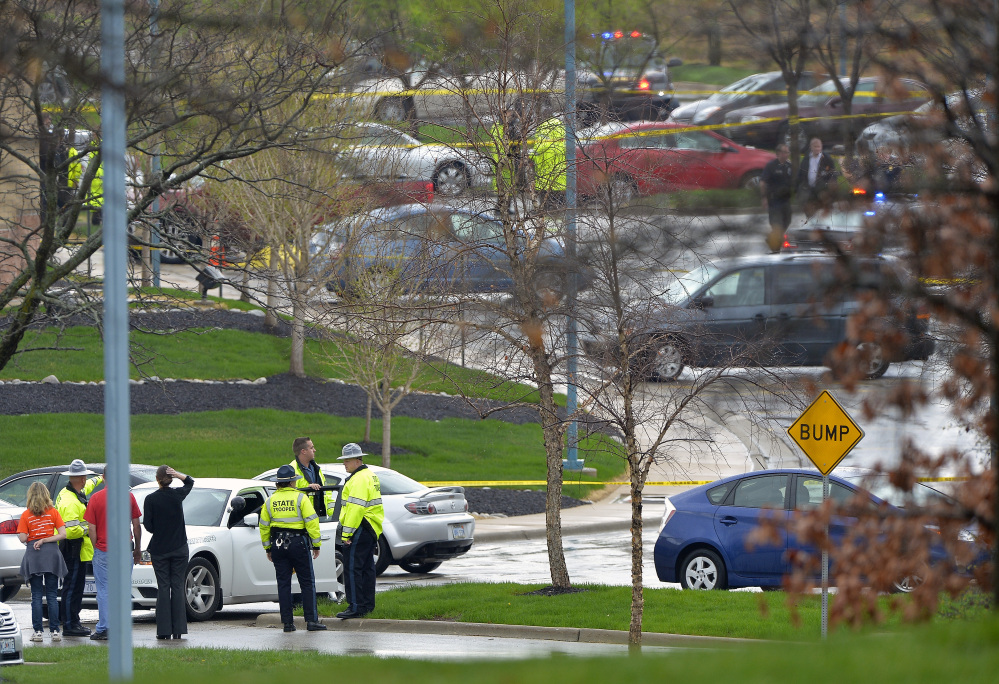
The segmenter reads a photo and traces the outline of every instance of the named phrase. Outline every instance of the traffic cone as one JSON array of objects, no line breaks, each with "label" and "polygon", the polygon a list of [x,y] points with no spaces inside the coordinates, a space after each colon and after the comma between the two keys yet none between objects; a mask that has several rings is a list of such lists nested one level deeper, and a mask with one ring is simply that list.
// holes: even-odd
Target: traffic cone
[{"label": "traffic cone", "polygon": [[216,234],[211,236],[209,243],[210,249],[210,253],[209,264],[218,267],[223,267],[227,266],[225,259],[225,249],[221,242],[220,237]]}]

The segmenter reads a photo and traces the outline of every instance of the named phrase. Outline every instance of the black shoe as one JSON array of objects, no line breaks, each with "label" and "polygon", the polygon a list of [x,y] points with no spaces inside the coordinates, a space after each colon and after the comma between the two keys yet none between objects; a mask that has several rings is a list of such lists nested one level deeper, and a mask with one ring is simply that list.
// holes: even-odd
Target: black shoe
[{"label": "black shoe", "polygon": [[161,635],[157,634],[155,639],[162,640],[170,639],[170,635]]},{"label": "black shoe", "polygon": [[98,631],[91,634],[90,639],[93,640],[100,641],[104,640],[108,640],[108,631]]},{"label": "black shoe", "polygon": [[328,629],[326,625],[321,622],[316,621],[314,622],[307,622],[306,625],[307,631],[325,631]]},{"label": "black shoe", "polygon": [[172,638],[178,640],[182,638],[184,636],[181,634],[174,634],[173,633]]},{"label": "black shoe", "polygon": [[73,626],[67,628],[63,631],[63,635],[67,637],[91,637],[91,630],[82,626]]},{"label": "black shoe", "polygon": [[296,631],[296,626],[292,623],[286,623],[288,624],[284,624],[283,631],[287,633],[288,632],[292,632]]},{"label": "black shoe", "polygon": [[363,613],[352,610],[347,610],[336,614],[336,617],[342,619],[347,619],[363,617],[367,613]]}]

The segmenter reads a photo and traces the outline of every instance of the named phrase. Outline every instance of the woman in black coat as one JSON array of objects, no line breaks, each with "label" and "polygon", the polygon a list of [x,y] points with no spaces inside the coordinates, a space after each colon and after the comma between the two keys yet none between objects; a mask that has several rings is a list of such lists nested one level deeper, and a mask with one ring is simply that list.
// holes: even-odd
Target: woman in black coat
[{"label": "woman in black coat", "polygon": [[[189,556],[183,507],[183,502],[192,489],[194,482],[192,478],[163,464],[157,469],[156,479],[160,489],[146,497],[144,504],[143,526],[152,535],[147,548],[157,581],[156,628],[158,639],[180,639],[187,631],[185,596],[185,578]],[[180,488],[171,488],[172,479],[180,479],[184,485]]]}]

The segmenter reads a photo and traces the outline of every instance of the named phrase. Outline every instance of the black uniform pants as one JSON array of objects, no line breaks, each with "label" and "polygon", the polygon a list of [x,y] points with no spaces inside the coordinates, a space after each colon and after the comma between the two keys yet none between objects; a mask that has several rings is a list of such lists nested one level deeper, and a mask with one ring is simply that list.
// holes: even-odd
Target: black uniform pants
[{"label": "black uniform pants", "polygon": [[353,536],[350,545],[346,547],[347,561],[347,567],[344,576],[345,592],[352,611],[362,614],[371,612],[375,606],[375,589],[376,579],[374,555],[374,550],[377,539],[371,526],[365,520]]},{"label": "black uniform pants", "polygon": [[277,583],[281,619],[283,624],[293,624],[293,610],[291,580],[293,571],[297,576],[301,591],[305,620],[309,622],[318,622],[317,604],[311,543],[304,535],[272,536],[271,557],[274,565]]},{"label": "black uniform pants", "polygon": [[162,554],[151,555],[151,560],[157,583],[157,597],[155,610],[156,622],[156,633],[160,636],[187,634],[187,621],[185,599],[186,590],[185,580],[189,557],[189,546],[185,544],[178,549]]},{"label": "black uniform pants", "polygon": [[64,629],[80,624],[80,614],[85,585],[87,562],[80,559],[80,553],[83,543],[82,538],[62,541],[60,545],[67,568],[67,574],[63,579],[63,585],[60,600],[60,617]]}]

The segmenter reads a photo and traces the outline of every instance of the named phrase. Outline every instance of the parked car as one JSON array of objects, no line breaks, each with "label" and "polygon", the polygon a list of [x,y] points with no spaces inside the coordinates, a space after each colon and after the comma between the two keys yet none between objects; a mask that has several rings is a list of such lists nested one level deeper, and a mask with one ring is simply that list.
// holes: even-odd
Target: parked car
[{"label": "parked car", "polygon": [[[703,126],[722,124],[728,112],[742,108],[782,103],[787,101],[786,84],[781,71],[772,71],[748,76],[724,87],[707,98],[684,104],[671,112],[670,120],[679,123]],[[813,72],[802,72],[798,85],[799,91],[808,90],[818,84],[817,75]]]},{"label": "parked car", "polygon": [[[866,363],[865,376],[872,379],[883,376],[891,362],[929,358],[936,344],[928,334],[928,315],[897,296],[892,297],[893,310],[881,323],[887,333],[901,332],[906,343],[900,348],[887,349],[877,342],[850,338],[846,320],[860,308],[859,293],[865,290],[900,292],[899,279],[903,277],[893,261],[883,257],[858,261],[858,286],[845,289],[832,254],[806,253],[744,257],[704,265],[667,283],[656,311],[641,329],[632,333],[631,348],[641,350],[641,357],[630,361],[638,377],[664,381],[675,380],[686,365],[706,367],[728,365],[777,367],[827,364],[831,352],[842,344],[857,346]],[[604,326],[597,325],[579,335],[585,352],[605,364],[616,365],[615,349]]]},{"label": "parked car", "polygon": [[[277,587],[273,564],[267,558],[259,535],[259,511],[275,487],[258,480],[223,478],[198,478],[183,504],[190,556],[185,580],[187,617],[193,621],[209,620],[225,605],[278,600]],[[316,592],[339,602],[344,598],[342,555],[335,549],[336,523],[327,518],[320,521],[322,548],[318,559],[314,561]],[[132,607],[136,609],[154,609],[157,596],[157,583],[147,548],[149,535],[142,535],[142,563],[132,567]],[[132,490],[141,511],[146,496],[158,489],[157,483],[136,486]],[[95,603],[96,590],[92,577],[88,576],[84,594],[84,605]],[[302,591],[293,575],[292,592]]]},{"label": "parked car", "polygon": [[[855,136],[872,121],[889,113],[910,112],[928,100],[930,95],[924,85],[914,80],[903,79],[893,84],[892,92],[888,92],[884,83],[878,77],[863,77],[858,80],[852,103],[851,117],[844,119],[843,99],[838,93],[834,80],[829,80],[800,95],[798,99],[798,116],[803,119],[799,127],[799,142],[801,150],[807,149],[807,139],[818,135],[826,146],[844,142],[844,126]],[[779,142],[790,143],[790,131],[787,102],[735,109],[725,115],[726,133],[738,142],[772,148]]]},{"label": "parked car", "polygon": [[693,130],[672,122],[634,124],[583,145],[578,154],[578,187],[581,195],[593,197],[609,188],[618,201],[626,202],[636,197],[680,190],[705,189],[758,188],[763,168],[775,156],[771,153],[741,146],[714,132]]},{"label": "parked car", "polygon": [[[46,485],[54,501],[60,490],[68,484],[68,477],[63,473],[70,467],[66,464],[32,469],[11,475],[0,481],[0,602],[17,593],[24,580],[19,573],[25,547],[19,540],[17,534],[17,524],[26,506],[28,488],[35,482],[40,482]],[[130,487],[155,480],[156,465],[130,464]],[[104,463],[88,464],[91,469],[103,473]]]},{"label": "parked car", "polygon": [[821,210],[809,217],[801,216],[789,227],[780,251],[798,251],[822,249],[831,249],[836,246],[845,252],[857,252],[864,255],[877,253],[898,254],[902,248],[903,235],[891,226],[904,212],[918,210],[917,204],[882,200],[864,204],[848,203],[831,207],[829,211]]},{"label": "parked car", "polygon": [[23,664],[23,640],[21,629],[11,608],[4,603],[0,602],[0,665],[10,665]]},{"label": "parked car", "polygon": [[[338,252],[326,263],[335,264],[326,288],[343,296],[352,296],[369,287],[390,287],[399,292],[506,292],[513,284],[502,225],[491,209],[478,210],[472,206],[410,204],[374,210],[357,215],[349,222],[351,227],[342,241],[330,240]],[[540,247],[537,278],[539,285],[562,293],[567,273],[563,248],[555,238],[546,237]]]},{"label": "parked car", "polygon": [[487,184],[491,168],[490,162],[471,149],[441,144],[427,144],[393,127],[378,123],[355,123],[341,127],[339,134],[346,144],[344,152],[357,162],[357,166],[364,175],[377,178],[431,180],[435,195],[447,198],[458,196],[471,187]]},{"label": "parked car", "polygon": [[[474,542],[475,519],[468,513],[463,487],[454,486],[430,488],[396,471],[378,466],[368,465],[379,478],[385,515],[383,533],[376,548],[376,573],[380,575],[393,563],[410,573],[426,573],[436,569],[444,562],[466,553]],[[328,485],[339,485],[346,479],[347,473],[342,463],[319,464]],[[273,481],[277,468],[259,474],[255,479]]]},{"label": "parked car", "polygon": [[[816,471],[800,469],[754,471],[730,477],[668,497],[653,554],[659,581],[681,584],[684,589],[712,590],[753,586],[778,587],[792,568],[790,559],[798,552],[814,552],[787,530],[788,524],[822,502],[822,476]],[[830,474],[830,499],[839,504],[850,504],[860,491],[874,509],[883,505],[886,516],[906,504],[922,505],[944,495],[923,484],[918,484],[913,496],[905,497],[885,483],[873,495],[867,488],[867,480],[856,474],[849,480]],[[777,522],[778,543],[747,543],[749,537],[767,519]],[[846,538],[853,519],[839,516],[829,528],[833,544]],[[912,578],[899,578],[894,587],[895,591],[910,591],[913,586]],[[942,549],[931,552],[936,560],[944,560]]]}]

